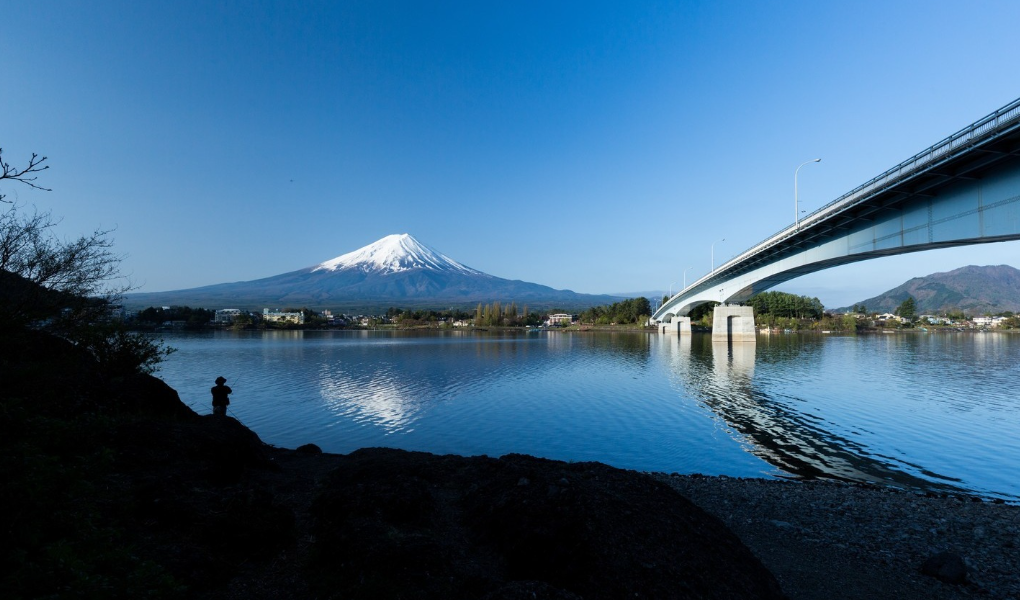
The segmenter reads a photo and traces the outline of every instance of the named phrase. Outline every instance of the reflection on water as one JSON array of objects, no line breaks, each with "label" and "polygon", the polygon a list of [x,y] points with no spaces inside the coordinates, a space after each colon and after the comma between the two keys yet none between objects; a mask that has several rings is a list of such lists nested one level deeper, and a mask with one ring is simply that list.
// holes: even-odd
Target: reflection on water
[{"label": "reflection on water", "polygon": [[383,428],[387,433],[410,432],[422,412],[430,409],[437,399],[452,397],[487,381],[508,378],[520,363],[527,362],[531,343],[502,343],[509,339],[504,336],[476,336],[460,332],[452,332],[444,335],[401,332],[395,336],[361,335],[352,352],[334,356],[332,360],[320,364],[316,381],[326,406],[337,415],[359,422],[369,422]]},{"label": "reflection on water", "polygon": [[1011,499],[1019,498],[1020,404],[1012,390],[1020,364],[1020,336],[994,334],[878,335],[855,337],[776,335],[759,338],[757,344],[713,343],[709,335],[667,336],[640,333],[326,332],[292,332],[180,334],[167,341],[181,350],[170,357],[161,374],[197,412],[209,413],[209,389],[215,376],[224,375],[233,389],[231,412],[268,442],[290,448],[311,441],[332,452],[347,452],[360,447],[383,446],[468,455],[520,452],[565,460],[597,460],[625,468],[743,476],[822,477],[934,490],[961,489]]},{"label": "reflection on water", "polygon": [[[939,482],[950,478],[929,473],[933,480],[916,477],[900,468],[920,469],[918,465],[905,464],[890,457],[873,455],[860,443],[829,430],[825,422],[799,406],[777,401],[756,388],[754,378],[758,345],[712,341],[709,336],[683,337],[678,342],[673,364],[684,386],[718,415],[746,442],[749,451],[791,475],[800,478],[827,478],[851,481],[889,484],[918,489],[961,490]],[[761,362],[772,364],[804,357],[804,344],[794,344],[789,337],[778,336],[775,346],[766,345]],[[808,345],[817,345],[818,339],[810,341]]]}]

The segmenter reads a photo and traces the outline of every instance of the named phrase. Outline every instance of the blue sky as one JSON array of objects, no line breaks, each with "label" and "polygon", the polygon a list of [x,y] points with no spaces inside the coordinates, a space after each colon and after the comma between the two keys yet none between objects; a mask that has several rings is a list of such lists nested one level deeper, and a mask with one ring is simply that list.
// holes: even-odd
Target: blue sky
[{"label": "blue sky", "polygon": [[[793,170],[806,159],[823,158],[799,171],[801,208],[815,209],[1020,95],[1015,53],[1018,2],[575,2],[539,3],[305,2],[62,2],[41,0],[5,8],[0,35],[4,74],[0,89],[0,144],[9,163],[24,163],[33,151],[46,156],[51,167],[39,180],[51,193],[4,185],[9,198],[54,211],[68,237],[111,226],[124,273],[144,292],[260,278],[317,264],[393,233],[407,233],[468,266],[496,275],[594,294],[675,289],[709,271],[711,243],[719,264],[793,221]],[[1005,243],[887,258],[829,270],[789,282],[780,290],[816,296],[831,308],[865,299],[916,276],[972,264],[1020,264],[1020,244]]]}]

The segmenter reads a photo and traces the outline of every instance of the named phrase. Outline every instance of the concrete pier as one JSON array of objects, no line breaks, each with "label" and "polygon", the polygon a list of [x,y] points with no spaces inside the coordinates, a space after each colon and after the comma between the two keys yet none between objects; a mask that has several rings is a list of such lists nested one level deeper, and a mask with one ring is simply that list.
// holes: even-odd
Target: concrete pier
[{"label": "concrete pier", "polygon": [[661,329],[661,333],[664,333],[680,335],[691,335],[691,319],[688,317],[673,316],[671,322],[660,324]]},{"label": "concrete pier", "polygon": [[755,342],[755,330],[753,310],[751,306],[737,306],[717,305],[714,310],[712,341]]}]

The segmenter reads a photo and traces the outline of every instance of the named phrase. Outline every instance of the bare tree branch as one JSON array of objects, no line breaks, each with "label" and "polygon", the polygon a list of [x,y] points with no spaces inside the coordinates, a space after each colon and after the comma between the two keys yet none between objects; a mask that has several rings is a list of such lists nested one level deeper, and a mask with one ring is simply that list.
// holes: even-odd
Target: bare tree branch
[{"label": "bare tree branch", "polygon": [[[44,156],[40,158],[36,153],[32,153],[31,157],[27,166],[23,168],[13,167],[2,158],[3,149],[0,147],[0,180],[7,179],[20,182],[33,188],[45,191],[51,191],[51,188],[46,188],[35,183],[37,176],[33,174],[49,169],[49,165],[41,166],[48,158]],[[5,199],[5,195],[0,192],[0,202],[11,203]]]}]

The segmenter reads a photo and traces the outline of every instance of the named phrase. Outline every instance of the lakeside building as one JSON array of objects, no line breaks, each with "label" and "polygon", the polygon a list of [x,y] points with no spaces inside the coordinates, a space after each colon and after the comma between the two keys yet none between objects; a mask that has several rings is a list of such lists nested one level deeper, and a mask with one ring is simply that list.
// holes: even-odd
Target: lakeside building
[{"label": "lakeside building", "polygon": [[975,327],[999,327],[1006,318],[1001,316],[995,316],[993,317],[974,317],[971,321]]},{"label": "lakeside building", "polygon": [[300,311],[296,312],[285,312],[275,311],[271,312],[269,308],[264,308],[262,317],[265,322],[280,322],[298,324],[304,324],[304,313]]},{"label": "lakeside building", "polygon": [[567,325],[571,325],[575,321],[572,314],[558,313],[549,315],[546,321],[546,326]]},{"label": "lakeside building", "polygon": [[229,308],[227,309],[219,309],[215,311],[214,322],[219,323],[231,323],[241,316],[241,309]]}]

